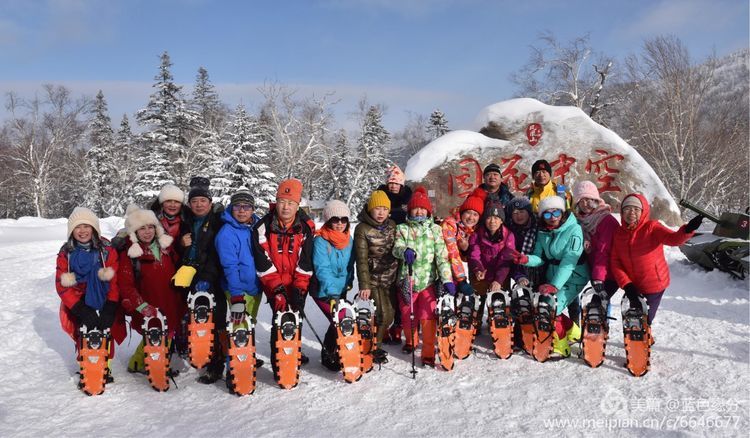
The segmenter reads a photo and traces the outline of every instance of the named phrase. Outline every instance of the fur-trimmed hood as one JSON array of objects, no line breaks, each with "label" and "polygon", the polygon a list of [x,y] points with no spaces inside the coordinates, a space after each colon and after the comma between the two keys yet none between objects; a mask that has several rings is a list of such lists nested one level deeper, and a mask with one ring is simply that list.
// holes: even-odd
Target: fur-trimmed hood
[{"label": "fur-trimmed hood", "polygon": [[156,238],[161,248],[166,249],[172,244],[173,238],[165,232],[163,227],[157,218],[154,212],[150,210],[143,209],[131,204],[126,211],[125,228],[132,243],[128,249],[127,253],[129,257],[134,258],[139,257],[143,255],[143,250],[138,243],[138,239],[136,233],[138,229],[146,225],[154,225],[156,230]]}]

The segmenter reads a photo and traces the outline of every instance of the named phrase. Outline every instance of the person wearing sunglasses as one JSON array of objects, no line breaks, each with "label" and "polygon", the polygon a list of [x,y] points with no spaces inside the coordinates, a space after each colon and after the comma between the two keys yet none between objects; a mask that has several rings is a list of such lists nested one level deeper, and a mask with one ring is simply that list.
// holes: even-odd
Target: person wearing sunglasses
[{"label": "person wearing sunglasses", "polygon": [[591,285],[598,294],[592,298],[593,305],[598,306],[602,299],[607,300],[619,289],[609,266],[611,256],[612,242],[615,231],[619,228],[619,222],[611,213],[611,207],[603,201],[595,184],[590,181],[580,181],[573,186],[573,194],[576,201],[574,211],[584,234],[584,248],[591,274]]},{"label": "person wearing sunglasses", "polygon": [[[255,199],[247,188],[241,188],[231,196],[229,205],[222,215],[224,224],[218,233],[214,242],[223,270],[223,276],[221,280],[222,289],[230,303],[230,319],[233,324],[238,325],[243,323],[246,317],[250,317],[253,324],[257,324],[257,315],[262,298],[261,293],[260,282],[256,274],[255,265],[251,244],[253,227],[259,218],[255,213]],[[256,359],[256,366],[262,366],[263,360]]]},{"label": "person wearing sunglasses", "polygon": [[309,293],[330,324],[324,337],[324,347],[321,351],[321,363],[331,371],[340,371],[340,363],[336,343],[337,335],[333,320],[333,311],[338,300],[346,298],[347,291],[351,289],[354,276],[354,265],[353,240],[350,234],[350,211],[346,204],[338,200],[331,200],[326,203],[323,212],[324,224],[318,231],[313,243],[313,258],[314,274],[310,282]]},{"label": "person wearing sunglasses", "polygon": [[[385,191],[377,190],[372,192],[367,203],[358,216],[359,223],[356,227],[354,233],[354,239],[359,296],[363,299],[373,299],[376,306],[377,333],[373,353],[373,360],[377,363],[387,363],[387,352],[381,347],[388,338],[388,331],[394,321],[394,315],[395,311],[391,299],[391,291],[395,283],[398,264],[392,253],[395,240],[396,222],[389,217],[390,201]],[[393,333],[398,332],[400,337],[401,327],[393,327]]]},{"label": "person wearing sunglasses", "polygon": [[456,289],[453,280],[447,251],[440,226],[434,223],[432,216],[433,209],[425,188],[421,186],[416,188],[408,205],[409,215],[406,222],[397,226],[393,254],[400,262],[398,278],[400,283],[400,308],[403,326],[406,339],[402,352],[411,353],[416,349],[419,341],[416,326],[411,326],[410,317],[413,311],[414,320],[419,320],[424,338],[421,353],[421,365],[435,367],[436,318],[435,310],[437,301],[435,284],[438,280],[447,294],[456,295]]},{"label": "person wearing sunglasses", "polygon": [[580,328],[563,312],[578,296],[589,280],[589,272],[585,257],[582,257],[584,246],[583,232],[574,215],[566,211],[566,200],[557,196],[550,196],[541,200],[539,207],[539,231],[533,254],[528,255],[516,253],[515,263],[533,267],[547,265],[545,274],[546,282],[537,288],[538,292],[545,295],[556,294],[557,301],[555,329],[553,347],[556,354],[563,357],[570,356],[569,336],[575,336],[576,332],[580,333]]},{"label": "person wearing sunglasses", "polygon": [[619,287],[623,289],[628,297],[631,307],[638,306],[638,297],[643,296],[647,302],[649,331],[662,297],[670,282],[670,273],[664,254],[664,245],[675,246],[682,245],[690,239],[701,224],[703,216],[696,216],[676,231],[672,231],[656,220],[650,219],[650,206],[643,194],[635,193],[626,196],[621,203],[621,213],[622,223],[616,230],[613,238],[610,267]]}]

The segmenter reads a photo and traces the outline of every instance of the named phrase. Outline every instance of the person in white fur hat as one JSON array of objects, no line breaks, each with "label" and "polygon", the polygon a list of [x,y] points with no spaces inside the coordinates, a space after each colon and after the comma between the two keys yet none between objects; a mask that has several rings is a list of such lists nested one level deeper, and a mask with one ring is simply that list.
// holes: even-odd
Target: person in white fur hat
[{"label": "person in white fur hat", "polygon": [[[120,253],[117,280],[121,295],[121,303],[123,308],[132,318],[131,326],[140,333],[144,317],[155,317],[158,309],[167,319],[168,339],[172,340],[180,325],[181,320],[186,311],[186,307],[181,295],[170,280],[175,273],[179,257],[171,245],[173,238],[166,233],[153,211],[139,208],[132,204],[126,211],[125,227],[128,234],[125,247]],[[128,362],[128,372],[144,371],[143,341]]]},{"label": "person in white fur hat", "polygon": [[[76,349],[80,348],[79,327],[83,325],[89,328],[111,329],[112,338],[119,344],[125,337],[125,322],[122,313],[118,311],[120,295],[116,279],[118,264],[117,253],[101,235],[99,220],[90,209],[76,206],[68,219],[67,230],[67,241],[60,250],[57,257],[55,283],[57,294],[61,298],[60,319],[63,330],[71,336],[76,343]],[[114,346],[110,346],[110,358],[114,357]]]},{"label": "person in white fur hat", "polygon": [[313,265],[315,274],[311,282],[309,291],[315,302],[330,323],[324,339],[325,348],[321,353],[321,361],[323,365],[334,371],[339,371],[339,359],[336,353],[336,330],[333,323],[333,304],[340,299],[345,299],[347,292],[351,289],[354,277],[354,263],[353,240],[350,234],[350,211],[346,204],[337,200],[332,200],[325,205],[323,213],[325,224],[318,232],[313,244]]}]

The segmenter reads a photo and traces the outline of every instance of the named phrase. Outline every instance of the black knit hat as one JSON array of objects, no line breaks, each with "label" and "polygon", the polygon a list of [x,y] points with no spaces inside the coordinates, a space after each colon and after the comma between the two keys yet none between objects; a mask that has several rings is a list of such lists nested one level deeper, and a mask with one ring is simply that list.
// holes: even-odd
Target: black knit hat
[{"label": "black knit hat", "polygon": [[229,202],[233,205],[241,203],[245,203],[250,205],[254,207],[255,205],[254,197],[252,195],[249,190],[243,188],[239,190],[232,195]]},{"label": "black knit hat", "polygon": [[483,221],[490,217],[494,216],[495,217],[499,217],[505,223],[505,212],[502,204],[496,203],[488,203],[485,207],[483,215]]},{"label": "black knit hat", "polygon": [[210,182],[209,178],[201,177],[192,177],[190,183],[190,189],[188,197],[188,202],[195,197],[205,197],[212,201],[212,195],[209,188]]},{"label": "black knit hat", "polygon": [[491,163],[485,167],[483,172],[483,176],[490,172],[495,172],[500,174],[502,173],[500,168],[497,164],[493,163]]},{"label": "black knit hat", "polygon": [[552,172],[552,169],[550,163],[545,160],[537,160],[532,166],[532,175],[538,171],[539,170],[543,170],[547,171],[551,176]]}]

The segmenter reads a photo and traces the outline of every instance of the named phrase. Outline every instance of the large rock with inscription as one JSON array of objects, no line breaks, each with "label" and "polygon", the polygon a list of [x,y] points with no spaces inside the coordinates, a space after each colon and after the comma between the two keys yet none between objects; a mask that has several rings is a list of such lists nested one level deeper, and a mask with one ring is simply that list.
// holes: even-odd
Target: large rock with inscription
[{"label": "large rock with inscription", "polygon": [[531,166],[537,159],[545,159],[551,163],[556,181],[570,187],[577,181],[590,180],[596,184],[605,200],[618,212],[621,199],[628,193],[639,192],[645,195],[652,205],[652,216],[670,225],[682,223],[677,205],[651,167],[637,152],[614,132],[596,123],[578,108],[549,106],[533,99],[521,98],[501,102],[483,109],[475,121],[474,131],[453,131],[431,142],[410,159],[404,172],[410,182],[425,184],[436,207],[436,215],[445,215],[482,182],[482,169],[492,161],[501,167],[503,178],[515,194],[524,194],[532,183]]}]

